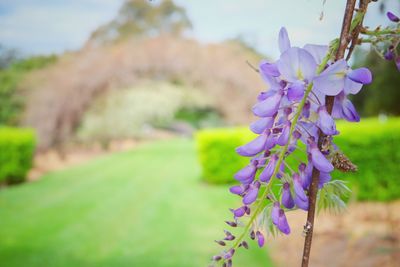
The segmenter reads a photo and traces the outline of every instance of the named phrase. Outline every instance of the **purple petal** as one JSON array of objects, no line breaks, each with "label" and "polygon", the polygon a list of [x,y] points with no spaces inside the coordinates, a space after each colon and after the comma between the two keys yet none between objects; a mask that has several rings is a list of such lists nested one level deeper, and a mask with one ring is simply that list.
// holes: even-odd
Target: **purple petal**
[{"label": "purple petal", "polygon": [[277,139],[275,136],[271,135],[269,135],[266,143],[266,149],[270,150],[271,149],[276,145]]},{"label": "purple petal", "polygon": [[291,46],[290,42],[286,28],[283,27],[280,29],[278,43],[279,45],[280,53],[282,53],[289,49]]},{"label": "purple petal", "polygon": [[281,201],[283,205],[284,206],[289,209],[291,209],[295,206],[294,201],[291,194],[290,188],[290,184],[289,183],[285,183],[283,184],[282,201]]},{"label": "purple petal", "polygon": [[262,133],[266,130],[269,130],[273,125],[274,121],[274,117],[264,117],[266,118],[262,118],[252,123],[250,126],[251,131],[252,131],[257,134],[261,134]]},{"label": "purple petal", "polygon": [[229,191],[233,194],[239,195],[243,193],[244,193],[245,190],[243,186],[237,185],[235,186],[230,187]]},{"label": "purple petal", "polygon": [[278,68],[277,68],[276,64],[270,63],[266,61],[262,61],[259,66],[259,67],[261,74],[262,74],[274,77],[279,77],[280,75]]},{"label": "purple petal", "polygon": [[250,188],[246,194],[243,198],[243,204],[248,205],[252,204],[257,198],[258,194],[259,188],[255,187],[250,187]]},{"label": "purple petal", "polygon": [[333,171],[334,170],[334,166],[331,163],[320,151],[315,143],[314,142],[311,146],[310,150],[312,162],[313,166],[319,170],[319,171],[329,173]]},{"label": "purple petal", "polygon": [[264,100],[259,102],[255,105],[253,106],[252,110],[255,115],[261,117],[270,117],[274,115],[277,111],[282,97],[282,93],[278,92],[273,95],[269,97]]},{"label": "purple petal", "polygon": [[265,149],[266,142],[268,137],[267,135],[261,135],[259,136],[247,144],[236,148],[236,152],[240,155],[249,157],[250,156],[254,156],[256,155]]},{"label": "purple petal", "polygon": [[258,245],[259,247],[263,247],[265,242],[264,235],[259,231],[257,231],[256,234]]},{"label": "purple petal", "polygon": [[240,217],[244,216],[244,215],[246,211],[246,207],[244,206],[243,206],[239,208],[234,210],[230,210],[233,212],[235,218],[236,217]]},{"label": "purple petal", "polygon": [[338,94],[343,90],[344,86],[345,77],[348,66],[346,60],[337,61],[322,72],[321,74],[314,78],[314,89],[315,89],[326,95],[334,96]]},{"label": "purple petal", "polygon": [[306,171],[308,166],[306,164],[302,163],[298,166],[299,172],[301,183],[304,190],[308,189],[308,188],[311,183],[311,172],[310,174]]},{"label": "purple petal", "polygon": [[318,109],[318,118],[317,125],[321,130],[324,134],[329,135],[334,135],[338,134],[338,131],[336,129],[336,125],[334,120],[330,114],[329,114],[324,106],[323,106]]},{"label": "purple petal", "polygon": [[315,60],[317,64],[320,64],[328,52],[328,46],[324,45],[320,45],[306,44],[303,48],[309,52],[312,55]]},{"label": "purple petal", "polygon": [[257,170],[256,166],[252,164],[250,164],[245,167],[237,172],[234,176],[235,179],[243,183],[243,184],[247,184],[251,183],[254,179],[255,174]]},{"label": "purple petal", "polygon": [[331,179],[331,175],[328,173],[321,172],[320,174],[319,183],[319,188],[321,189],[324,185],[326,183],[330,181]]},{"label": "purple petal", "polygon": [[348,121],[353,122],[358,122],[360,121],[360,117],[357,112],[354,106],[351,101],[346,98],[346,99],[343,100],[342,105],[342,117]]},{"label": "purple petal", "polygon": [[290,129],[291,124],[289,121],[285,123],[283,130],[277,141],[277,144],[281,146],[283,146],[287,143],[289,139]]},{"label": "purple petal", "polygon": [[308,198],[305,200],[301,199],[299,196],[295,195],[294,201],[297,207],[303,210],[307,211],[309,207],[309,203]]},{"label": "purple petal", "polygon": [[274,202],[273,207],[271,211],[271,217],[273,224],[278,225],[279,220],[279,216],[280,204],[279,202]]},{"label": "purple petal", "polygon": [[297,101],[301,99],[302,99],[303,96],[305,91],[305,85],[302,83],[297,82],[290,85],[287,92],[287,96],[290,101]]},{"label": "purple petal", "polygon": [[312,55],[305,50],[297,47],[293,47],[285,51],[281,56],[277,63],[278,68],[280,72],[284,79],[290,82],[295,82],[299,80],[306,80],[310,81],[314,78],[317,65]]},{"label": "purple petal", "polygon": [[391,12],[389,12],[391,11],[387,12],[387,16],[391,21],[395,22],[399,22],[400,20],[400,18]]},{"label": "purple petal", "polygon": [[263,182],[269,182],[273,174],[276,165],[277,159],[278,161],[278,157],[275,153],[274,155],[272,155],[267,165],[261,173],[259,177],[259,180]]},{"label": "purple petal", "polygon": [[285,170],[285,166],[284,162],[282,162],[279,169],[278,173],[276,175],[277,178],[280,179],[284,176]]},{"label": "purple petal", "polygon": [[368,84],[372,82],[372,74],[368,68],[359,68],[349,72],[347,75],[352,81],[363,84]]},{"label": "purple petal", "polygon": [[308,201],[306,200],[308,199],[304,191],[300,178],[299,174],[295,173],[293,176],[293,184],[295,193],[297,197],[304,201]]},{"label": "purple petal", "polygon": [[394,49],[389,49],[385,52],[384,57],[385,59],[389,61],[393,60],[395,56],[395,54],[393,50]]},{"label": "purple petal", "polygon": [[276,91],[270,90],[262,92],[258,95],[257,99],[258,101],[262,101],[268,98],[276,93]]},{"label": "purple petal", "polygon": [[280,209],[279,212],[278,224],[277,225],[278,229],[283,233],[287,235],[290,234],[290,228],[285,215],[284,210]]},{"label": "purple petal", "polygon": [[362,88],[363,84],[352,81],[350,78],[346,77],[344,85],[344,92],[346,95],[351,94],[357,94]]}]

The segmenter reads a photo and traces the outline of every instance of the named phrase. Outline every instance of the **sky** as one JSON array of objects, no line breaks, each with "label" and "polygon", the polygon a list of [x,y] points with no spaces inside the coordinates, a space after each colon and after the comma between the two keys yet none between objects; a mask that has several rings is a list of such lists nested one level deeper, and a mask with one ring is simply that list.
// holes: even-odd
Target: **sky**
[{"label": "sky", "polygon": [[[241,36],[249,43],[265,54],[274,57],[278,55],[278,50],[276,42],[280,27],[286,26],[293,45],[301,46],[308,43],[326,44],[339,35],[345,0],[326,0],[324,5],[322,0],[179,0],[175,0],[178,4],[186,8],[188,15],[194,26],[192,31],[188,33],[189,37],[197,39],[204,43],[217,42]],[[80,48],[95,29],[115,17],[123,0],[0,0],[0,44],[17,49],[24,55],[59,53],[70,50],[76,50]],[[371,25],[388,24],[387,19],[378,12],[378,4],[372,3],[365,23]],[[399,13],[399,0],[384,0],[391,11]],[[322,11],[324,15],[323,20],[319,19]]]}]

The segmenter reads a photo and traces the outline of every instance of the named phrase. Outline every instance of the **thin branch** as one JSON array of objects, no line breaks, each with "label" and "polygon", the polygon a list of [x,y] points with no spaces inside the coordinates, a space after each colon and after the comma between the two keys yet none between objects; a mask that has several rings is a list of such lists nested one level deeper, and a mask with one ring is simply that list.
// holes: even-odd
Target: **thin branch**
[{"label": "thin branch", "polygon": [[[320,172],[315,168],[313,168],[312,173],[312,179],[309,191],[309,209],[307,215],[307,221],[306,223],[307,231],[304,244],[302,262],[302,267],[308,267],[311,249],[314,226],[314,221],[316,208],[317,196],[319,180]],[[339,44],[335,59],[338,60],[343,58],[348,44],[352,37],[350,34],[350,29],[352,21],[356,0],[347,0],[347,2],[343,20]],[[330,114],[332,111],[334,100],[334,96],[326,96],[325,101],[327,110]],[[319,130],[318,146],[320,150],[324,140],[326,136]],[[357,36],[358,39],[358,33]]]}]

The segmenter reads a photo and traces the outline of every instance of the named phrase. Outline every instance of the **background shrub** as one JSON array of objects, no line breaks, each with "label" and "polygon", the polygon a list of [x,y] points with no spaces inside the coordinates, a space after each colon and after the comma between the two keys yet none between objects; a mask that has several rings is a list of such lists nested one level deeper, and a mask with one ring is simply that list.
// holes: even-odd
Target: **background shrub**
[{"label": "background shrub", "polygon": [[0,128],[0,182],[14,183],[23,182],[28,171],[31,167],[35,146],[35,136],[33,131],[29,129],[11,128]]},{"label": "background shrub", "polygon": [[[341,134],[335,138],[335,142],[340,148],[358,167],[359,171],[355,173],[343,173],[336,171],[333,173],[334,178],[338,178],[348,181],[357,199],[362,200],[374,200],[385,201],[400,198],[400,177],[399,173],[400,151],[400,119],[363,119],[361,123],[354,124],[343,122],[338,122],[338,128]],[[229,183],[234,182],[233,174],[248,163],[248,159],[238,156],[233,149],[251,140],[255,136],[246,128],[237,128],[235,129],[226,129],[204,130],[197,133],[196,138],[199,158],[202,169],[202,179],[211,183]],[[296,168],[297,163],[289,160],[289,164]]]}]

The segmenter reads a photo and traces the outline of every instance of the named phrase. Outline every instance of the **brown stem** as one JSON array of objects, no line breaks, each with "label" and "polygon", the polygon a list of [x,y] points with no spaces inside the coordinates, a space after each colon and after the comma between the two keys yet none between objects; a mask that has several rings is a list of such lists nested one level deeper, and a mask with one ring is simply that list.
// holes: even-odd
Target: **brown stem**
[{"label": "brown stem", "polygon": [[[303,251],[302,263],[301,267],[308,267],[311,249],[314,226],[314,221],[316,208],[317,196],[319,180],[320,172],[315,168],[313,168],[312,175],[312,179],[309,191],[309,208],[307,216],[307,221],[305,227],[305,231],[306,233]],[[338,49],[336,55],[335,60],[343,59],[348,44],[351,39],[350,30],[351,23],[353,16],[356,0],[347,0],[346,8],[344,15]],[[325,100],[327,110],[330,114],[332,111],[334,100],[334,96],[326,96]],[[320,150],[321,148],[326,136],[319,130],[318,146]]]},{"label": "brown stem", "polygon": [[359,5],[358,12],[362,12],[364,15],[360,22],[355,28],[351,35],[352,35],[351,44],[346,57],[346,60],[349,60],[355,47],[358,45],[358,37],[360,33],[362,28],[363,28],[362,25],[368,5],[371,0],[360,0],[359,3]]}]

